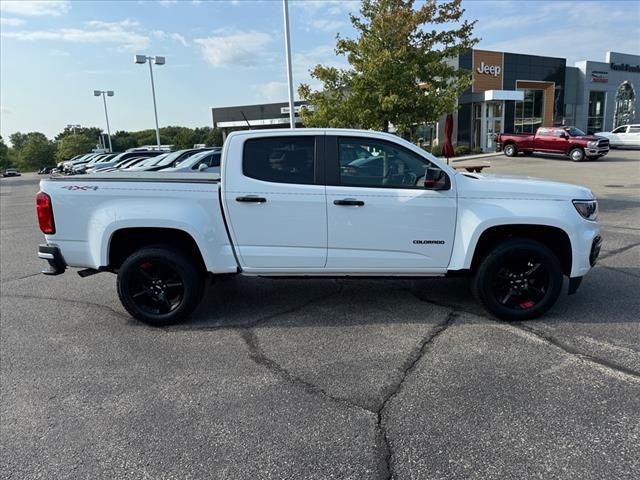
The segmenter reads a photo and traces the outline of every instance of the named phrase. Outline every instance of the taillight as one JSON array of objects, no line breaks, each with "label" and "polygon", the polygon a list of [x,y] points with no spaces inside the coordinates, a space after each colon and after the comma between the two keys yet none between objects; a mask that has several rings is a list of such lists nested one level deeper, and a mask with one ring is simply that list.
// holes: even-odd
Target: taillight
[{"label": "taillight", "polygon": [[40,229],[45,234],[55,234],[55,226],[51,201],[50,196],[43,192],[38,192],[36,199],[36,210]]}]

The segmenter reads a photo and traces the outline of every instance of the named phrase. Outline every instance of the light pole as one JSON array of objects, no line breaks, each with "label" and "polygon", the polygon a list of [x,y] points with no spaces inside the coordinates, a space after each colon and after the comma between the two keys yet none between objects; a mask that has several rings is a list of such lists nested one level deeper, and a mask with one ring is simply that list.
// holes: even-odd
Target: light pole
[{"label": "light pole", "polygon": [[69,130],[70,128],[75,135],[77,129],[81,128],[81,125],[77,124],[68,124],[67,127]]},{"label": "light pole", "polygon": [[111,139],[109,122],[107,108],[106,100],[106,96],[110,97],[114,96],[114,91],[108,91],[94,90],[94,96],[98,96],[102,95],[104,106],[106,121],[107,129],[109,144],[109,152],[111,153],[113,152]]},{"label": "light pole", "polygon": [[134,60],[136,64],[145,64],[148,60],[151,81],[151,85],[155,118],[156,131],[156,135],[158,150],[160,147],[160,137],[158,123],[157,107],[156,102],[154,82],[152,65],[152,61],[157,65],[165,65],[165,57],[155,56],[135,55]]},{"label": "light pole", "polygon": [[295,111],[294,106],[293,83],[292,70],[291,51],[290,42],[289,25],[288,4],[288,0],[283,0],[284,28],[287,74],[288,84],[289,106],[289,110],[290,128],[295,128]]}]

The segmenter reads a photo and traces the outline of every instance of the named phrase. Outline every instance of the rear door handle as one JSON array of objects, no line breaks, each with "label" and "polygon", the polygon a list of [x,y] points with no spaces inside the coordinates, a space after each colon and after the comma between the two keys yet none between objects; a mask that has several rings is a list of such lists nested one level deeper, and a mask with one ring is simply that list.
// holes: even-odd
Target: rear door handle
[{"label": "rear door handle", "polygon": [[343,206],[364,206],[365,202],[364,201],[348,198],[346,199],[336,200],[335,199],[333,203],[336,205]]},{"label": "rear door handle", "polygon": [[255,195],[249,195],[247,196],[242,196],[236,197],[236,201],[240,202],[249,203],[264,203],[268,200],[266,198],[257,196]]}]

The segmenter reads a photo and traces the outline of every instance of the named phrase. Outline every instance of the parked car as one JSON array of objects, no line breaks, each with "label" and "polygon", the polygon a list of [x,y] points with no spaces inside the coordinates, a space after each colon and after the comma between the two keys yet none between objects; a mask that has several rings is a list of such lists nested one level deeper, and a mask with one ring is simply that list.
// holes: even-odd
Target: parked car
[{"label": "parked car", "polygon": [[36,172],[40,175],[44,174],[48,174],[52,173],[55,168],[56,170],[56,167],[54,166],[45,166],[38,170],[40,171]]},{"label": "parked car", "polygon": [[148,160],[148,157],[142,156],[138,156],[140,157],[135,157],[126,159],[119,162],[111,167],[104,169],[100,170],[99,173],[102,173],[116,171],[121,171],[125,170],[128,166],[133,166],[140,163],[145,160]]},{"label": "parked car", "polygon": [[[48,275],[62,274],[67,266],[80,267],[82,277],[105,271],[116,273],[118,294],[126,310],[137,319],[154,326],[173,324],[191,313],[200,301],[207,276],[235,274],[268,276],[423,277],[470,274],[475,295],[489,312],[505,320],[521,320],[539,317],[555,303],[561,292],[564,276],[569,277],[569,294],[574,293],[598,257],[601,241],[597,219],[597,202],[589,188],[549,181],[490,176],[458,171],[411,143],[396,136],[380,132],[340,129],[255,130],[230,133],[222,152],[223,174],[128,172],[42,179],[36,201],[38,221],[46,242],[38,248],[38,256],[49,263]],[[343,152],[358,147],[383,160],[388,168],[380,172],[341,169]]]},{"label": "parked car", "polygon": [[620,126],[609,132],[599,132],[595,133],[596,136],[603,137],[608,139],[612,148],[640,148],[640,124],[633,124],[631,125]]},{"label": "parked car", "polygon": [[188,173],[199,172],[220,173],[220,166],[221,150],[213,150],[209,151],[200,152],[190,156],[176,164],[176,167],[166,168],[159,171],[163,172],[183,172]]},{"label": "parked car", "polygon": [[150,157],[135,165],[128,167],[122,170],[133,170],[131,171],[139,170],[143,170],[139,167],[143,167],[150,166],[158,162],[170,154],[168,153],[164,153],[155,157]]},{"label": "parked car", "polygon": [[166,152],[158,150],[152,150],[142,151],[137,149],[133,151],[127,151],[117,155],[105,162],[99,163],[88,169],[86,173],[93,173],[110,168],[122,161],[128,159],[136,157],[147,157],[158,156]]},{"label": "parked car", "polygon": [[18,169],[14,168],[7,168],[3,173],[3,177],[10,177],[21,176],[21,174]]},{"label": "parked car", "polygon": [[506,156],[513,157],[520,152],[529,155],[535,152],[567,155],[572,160],[578,162],[586,158],[597,159],[609,153],[609,140],[604,138],[586,134],[575,127],[539,127],[535,134],[520,134],[506,133],[500,134],[496,137],[497,151],[503,151]]},{"label": "parked car", "polygon": [[178,163],[190,156],[200,152],[210,150],[210,149],[205,148],[203,149],[190,149],[178,150],[170,153],[166,156],[157,162],[149,166],[138,169],[134,168],[130,169],[132,171],[156,171],[161,170],[165,168],[172,168]]},{"label": "parked car", "polygon": [[72,170],[73,174],[79,174],[86,173],[87,170],[108,161],[120,153],[113,153],[103,154],[93,158],[89,161],[85,163],[80,163],[73,166]]},{"label": "parked car", "polygon": [[74,160],[67,161],[63,163],[63,172],[69,174],[73,173],[73,169],[75,165],[85,164],[103,155],[103,153],[90,153],[82,156]]}]

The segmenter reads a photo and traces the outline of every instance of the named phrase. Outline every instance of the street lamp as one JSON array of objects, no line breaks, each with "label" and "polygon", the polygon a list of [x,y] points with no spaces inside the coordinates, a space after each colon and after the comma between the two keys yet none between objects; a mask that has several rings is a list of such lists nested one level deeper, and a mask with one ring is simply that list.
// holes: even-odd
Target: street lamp
[{"label": "street lamp", "polygon": [[156,102],[154,82],[152,66],[152,61],[157,65],[165,65],[165,57],[155,56],[135,55],[134,60],[136,64],[143,64],[148,61],[150,73],[153,102],[155,118],[156,131],[156,135],[158,150],[160,147],[160,137],[158,123],[157,107]]},{"label": "street lamp", "polygon": [[288,0],[283,0],[284,31],[285,43],[285,49],[287,72],[288,88],[289,110],[290,128],[295,128],[295,110],[294,106],[293,83],[291,51],[289,27]]},{"label": "street lamp", "polygon": [[103,100],[105,113],[107,129],[109,144],[109,150],[111,154],[113,152],[110,131],[106,101],[106,96],[110,97],[114,96],[114,91],[108,91],[94,90],[93,92],[94,96],[101,96],[102,94]]},{"label": "street lamp", "polygon": [[81,125],[77,124],[68,124],[67,127],[67,129],[71,129],[74,134],[76,133],[76,129],[82,128],[81,127]]}]

